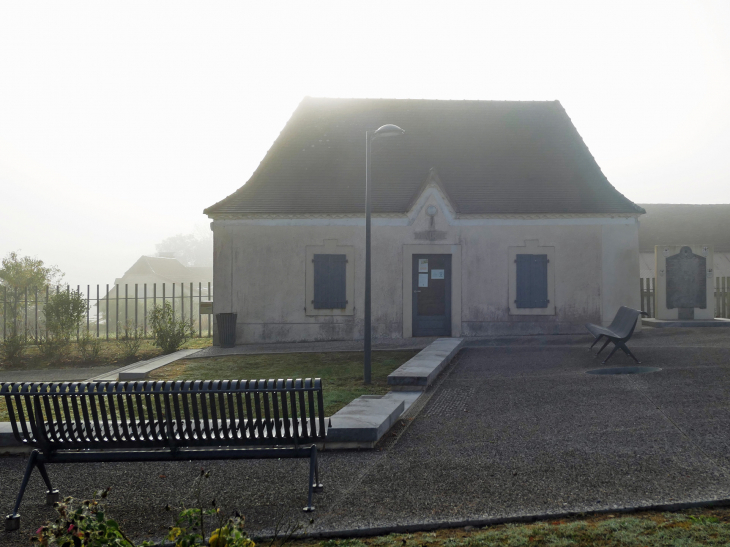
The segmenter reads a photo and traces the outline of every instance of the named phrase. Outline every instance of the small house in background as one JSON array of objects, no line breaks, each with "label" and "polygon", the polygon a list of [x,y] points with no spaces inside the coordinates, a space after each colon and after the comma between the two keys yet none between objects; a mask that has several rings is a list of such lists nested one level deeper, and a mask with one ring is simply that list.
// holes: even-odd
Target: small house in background
[{"label": "small house in background", "polygon": [[183,264],[170,253],[161,252],[156,256],[142,256],[119,278],[110,286],[107,294],[101,298],[98,305],[100,322],[108,324],[110,332],[115,332],[118,327],[121,331],[125,324],[143,326],[146,314],[156,305],[168,302],[176,308],[176,312],[179,317],[192,318],[194,323],[198,320],[200,303],[208,300],[212,295],[213,267],[190,267]]},{"label": "small house in background", "polygon": [[645,212],[611,186],[559,102],[464,101],[304,98],[247,184],[206,210],[214,235],[214,313],[237,312],[236,334],[238,343],[362,339],[364,335],[365,179],[365,133],[392,123],[406,130],[404,136],[372,141],[372,312],[374,337],[466,336],[585,332],[585,322],[608,325],[621,305],[639,308],[639,272],[638,217]]}]

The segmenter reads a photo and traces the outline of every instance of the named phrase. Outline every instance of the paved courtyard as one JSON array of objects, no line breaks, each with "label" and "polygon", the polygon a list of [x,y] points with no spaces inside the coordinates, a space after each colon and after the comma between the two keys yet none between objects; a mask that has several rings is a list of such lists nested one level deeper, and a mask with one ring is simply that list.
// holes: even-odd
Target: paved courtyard
[{"label": "paved courtyard", "polygon": [[[315,497],[316,513],[304,515],[308,462],[304,460],[203,462],[210,475],[211,496],[228,508],[236,507],[245,515],[251,532],[270,529],[276,523],[308,522],[310,532],[588,510],[729,499],[730,491],[730,329],[647,329],[628,344],[645,366],[661,367],[662,371],[643,375],[604,376],[584,374],[602,365],[586,351],[591,337],[505,338],[481,341],[461,352],[436,385],[413,409],[406,428],[374,451],[348,452],[326,451],[321,454],[321,470],[326,492]],[[163,507],[180,501],[200,468],[201,462],[81,465],[49,466],[51,478],[64,495],[83,497],[111,485],[110,512],[128,530],[139,537],[160,538],[172,521]],[[39,474],[32,477],[21,511],[23,523],[20,535],[0,534],[0,545],[17,545],[54,512],[43,505],[44,489]],[[0,505],[4,514],[10,511],[23,473],[25,458],[0,458]],[[627,356],[617,352],[609,366],[633,365]]]}]

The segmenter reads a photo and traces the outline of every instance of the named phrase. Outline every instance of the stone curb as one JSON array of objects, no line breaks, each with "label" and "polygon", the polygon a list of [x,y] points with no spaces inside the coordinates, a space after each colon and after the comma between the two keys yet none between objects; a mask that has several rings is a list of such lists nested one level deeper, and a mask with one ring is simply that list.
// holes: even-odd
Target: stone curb
[{"label": "stone curb", "polygon": [[[291,541],[316,539],[337,538],[370,537],[388,535],[470,527],[475,529],[512,523],[527,523],[550,520],[558,520],[570,518],[616,513],[629,514],[639,512],[661,511],[672,512],[697,508],[730,506],[730,499],[724,499],[646,505],[622,506],[549,513],[539,513],[487,518],[427,522],[377,527],[367,527],[351,529],[331,530],[301,534],[295,534],[290,537]],[[255,536],[251,538],[257,542],[275,539],[271,536]],[[166,547],[165,543],[159,547]]]},{"label": "stone curb", "polygon": [[662,320],[654,318],[642,318],[642,325],[647,327],[660,328],[683,328],[706,327],[730,327],[730,319],[718,318],[707,320]]},{"label": "stone curb", "polygon": [[372,448],[395,423],[398,419],[423,393],[461,348],[464,339],[441,338],[436,340],[388,376],[388,383],[394,390],[383,396],[364,395],[348,404],[330,418],[326,447],[334,449]]},{"label": "stone curb", "polygon": [[395,391],[425,391],[429,385],[433,382],[440,372],[451,360],[464,343],[464,338],[439,338],[411,359],[388,376],[388,383]]}]

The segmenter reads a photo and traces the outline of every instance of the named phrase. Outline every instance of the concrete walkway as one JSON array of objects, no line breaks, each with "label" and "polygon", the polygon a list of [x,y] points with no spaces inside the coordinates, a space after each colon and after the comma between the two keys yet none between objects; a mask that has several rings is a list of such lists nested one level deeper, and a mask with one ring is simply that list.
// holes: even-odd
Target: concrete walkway
[{"label": "concrete walkway", "polygon": [[[324,451],[319,459],[325,492],[315,498],[316,513],[306,515],[300,511],[305,504],[308,464],[305,460],[248,460],[207,462],[202,465],[211,472],[209,496],[227,508],[237,508],[245,515],[250,532],[267,532],[280,518],[285,523],[310,522],[309,532],[331,532],[377,527],[439,523],[700,502],[730,499],[730,340],[721,328],[706,332],[645,331],[628,345],[646,366],[661,367],[662,371],[640,376],[608,376],[584,374],[600,366],[577,338],[574,343],[553,344],[554,336],[464,349],[391,433],[377,451]],[[202,462],[83,464],[48,467],[52,479],[64,495],[82,497],[110,485],[109,512],[126,529],[142,538],[161,538],[171,521],[164,504],[177,504],[199,471]],[[0,545],[13,545],[54,513],[43,504],[44,490],[39,474],[33,474],[21,511],[24,518],[20,535],[0,534]],[[25,465],[25,458],[4,458],[0,460],[0,507],[11,508]],[[609,364],[614,367],[634,363],[618,352]]]}]

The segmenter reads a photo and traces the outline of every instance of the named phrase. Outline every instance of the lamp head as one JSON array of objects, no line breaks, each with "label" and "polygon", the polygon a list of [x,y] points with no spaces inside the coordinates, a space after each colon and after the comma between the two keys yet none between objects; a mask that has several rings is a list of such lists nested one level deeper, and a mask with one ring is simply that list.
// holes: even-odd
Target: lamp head
[{"label": "lamp head", "polygon": [[405,134],[405,131],[401,128],[393,124],[387,124],[382,126],[376,130],[372,134],[372,138],[380,137],[384,137],[399,136]]}]

